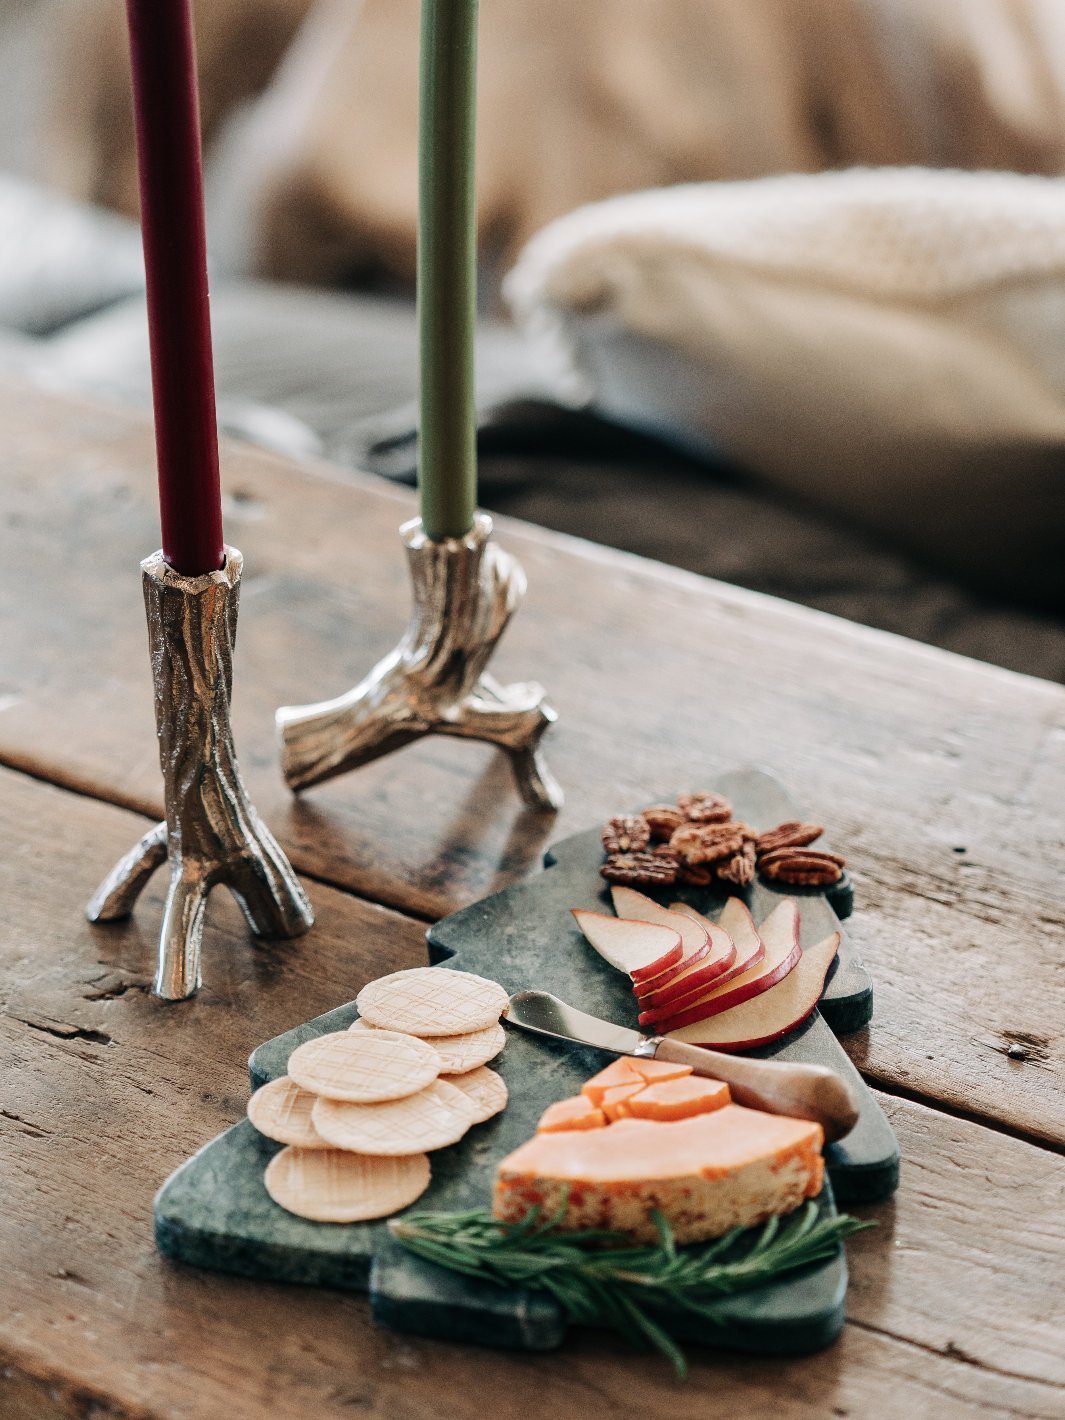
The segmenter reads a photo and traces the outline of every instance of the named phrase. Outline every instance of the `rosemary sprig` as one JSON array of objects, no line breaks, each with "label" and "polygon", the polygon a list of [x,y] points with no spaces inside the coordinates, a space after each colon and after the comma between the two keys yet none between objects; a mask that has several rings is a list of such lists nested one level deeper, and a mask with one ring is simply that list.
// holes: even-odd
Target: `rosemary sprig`
[{"label": "rosemary sprig", "polygon": [[573,1322],[612,1328],[642,1349],[655,1348],[672,1362],[679,1377],[687,1375],[684,1356],[660,1313],[670,1308],[687,1310],[715,1324],[722,1320],[713,1303],[724,1296],[761,1285],[782,1275],[830,1258],[843,1239],[874,1224],[846,1215],[820,1218],[814,1201],[786,1219],[771,1218],[744,1248],[739,1241],[753,1231],[739,1228],[708,1245],[677,1248],[668,1221],[659,1213],[653,1214],[660,1239],[651,1247],[623,1247],[624,1235],[605,1231],[561,1232],[557,1227],[566,1205],[544,1221],[536,1211],[518,1224],[502,1223],[484,1209],[446,1213],[417,1213],[390,1222],[391,1232],[405,1248],[445,1268],[502,1285],[518,1286],[549,1293]]}]

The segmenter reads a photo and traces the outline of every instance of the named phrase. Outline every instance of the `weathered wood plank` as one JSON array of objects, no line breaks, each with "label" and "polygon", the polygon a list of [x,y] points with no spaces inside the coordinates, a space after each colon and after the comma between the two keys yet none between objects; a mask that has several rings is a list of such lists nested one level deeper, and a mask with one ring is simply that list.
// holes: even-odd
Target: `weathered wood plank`
[{"label": "weathered wood plank", "polygon": [[0,1416],[41,1419],[90,1415],[249,1419],[366,1414],[386,1420],[525,1416],[531,1389],[546,1413],[632,1420],[661,1409],[663,1395],[680,1419],[740,1413],[756,1417],[967,1415],[1057,1417],[1065,1406],[1065,1368],[1052,1311],[1064,1251],[1059,1228],[1065,1165],[1045,1150],[904,1101],[887,1101],[906,1158],[902,1190],[879,1229],[852,1242],[852,1324],[829,1354],[790,1362],[696,1357],[688,1386],[674,1387],[658,1361],[629,1356],[605,1338],[583,1337],[554,1358],[473,1351],[391,1335],[371,1326],[363,1299],[322,1291],[261,1285],[168,1265],[153,1251],[150,1204],[156,1185],[187,1154],[241,1114],[246,1097],[245,1056],[251,1044],[350,995],[373,972],[418,962],[423,950],[421,924],[312,883],[320,929],[292,948],[250,947],[232,904],[213,902],[206,942],[210,984],[195,1001],[165,1008],[146,996],[152,944],[145,924],[96,930],[79,920],[78,908],[94,877],[96,852],[116,853],[140,824],[124,811],[0,770],[0,981],[0,1052],[6,1084],[0,1119],[0,1257]]},{"label": "weathered wood plank", "polygon": [[[244,448],[226,453],[229,535],[247,555],[235,708],[238,745],[254,797],[302,870],[412,912],[432,917],[533,869],[546,842],[669,789],[696,785],[741,762],[760,762],[778,774],[853,856],[861,907],[851,928],[878,984],[876,1024],[855,1054],[872,1078],[1061,1145],[1065,1142],[1065,1093],[1061,1086],[1065,985],[1057,968],[1065,916],[1065,691],[640,560],[514,524],[502,530],[529,570],[531,591],[499,658],[502,675],[542,677],[563,713],[549,751],[570,798],[556,823],[520,811],[506,768],[491,750],[444,741],[417,746],[293,802],[278,777],[271,715],[279,703],[332,693],[353,683],[398,636],[409,594],[395,525],[413,509],[409,496],[367,481],[333,479]],[[150,429],[140,417],[7,387],[0,390],[5,446],[0,596],[17,610],[5,619],[0,686],[0,760],[145,811],[159,811],[159,789],[136,561],[157,543]],[[91,856],[100,874],[111,864],[94,844]],[[1009,1045],[1020,1044],[1027,1059],[1007,1059]]]}]

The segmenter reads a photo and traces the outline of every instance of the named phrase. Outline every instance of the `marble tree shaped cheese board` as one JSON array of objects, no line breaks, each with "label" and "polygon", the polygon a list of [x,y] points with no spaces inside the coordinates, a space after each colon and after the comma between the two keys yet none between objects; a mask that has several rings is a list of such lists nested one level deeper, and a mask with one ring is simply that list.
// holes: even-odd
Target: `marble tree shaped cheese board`
[{"label": "marble tree shaped cheese board", "polygon": [[[279,1149],[244,1120],[197,1153],[164,1184],[155,1202],[156,1241],[164,1255],[192,1264],[248,1276],[369,1291],[374,1317],[386,1325],[424,1335],[526,1349],[549,1349],[562,1343],[567,1324],[550,1298],[465,1279],[409,1254],[392,1241],[384,1222],[336,1225],[307,1221],[284,1211],[269,1198],[262,1183],[264,1167]],[[442,970],[463,969],[500,981],[508,991],[531,987],[547,990],[586,1012],[635,1026],[632,990],[584,941],[569,912],[574,906],[603,910],[610,898],[599,872],[602,855],[597,828],[563,841],[546,856],[547,872],[451,915],[428,932],[430,958]],[[788,1036],[751,1054],[831,1065],[846,1076],[861,1099],[861,1118],[849,1137],[825,1149],[828,1179],[817,1203],[822,1212],[835,1212],[835,1202],[870,1203],[890,1196],[898,1180],[898,1148],[889,1124],[834,1035],[866,1025],[872,1010],[872,983],[843,932],[839,958],[824,988],[820,1010]],[[611,1058],[599,1050],[564,1045],[508,1028],[506,1049],[494,1066],[509,1085],[510,1104],[503,1114],[471,1130],[459,1143],[433,1154],[431,1188],[416,1204],[418,1211],[482,1207],[489,1201],[497,1161],[531,1136],[546,1105],[573,1093]],[[837,1256],[803,1274],[723,1300],[719,1327],[691,1317],[669,1319],[678,1337],[722,1347],[777,1355],[815,1350],[833,1341],[843,1324],[847,1268],[841,1249]],[[810,946],[838,928],[851,906],[851,886],[846,879],[832,890],[781,890],[757,880],[746,893],[753,915],[760,922],[783,895],[798,896],[802,910],[802,945]],[[715,784],[734,804],[737,815],[760,830],[799,815],[776,780],[758,771],[744,769]],[[358,1016],[353,1002],[263,1044],[249,1061],[252,1088],[284,1075],[291,1050],[316,1036],[348,1027]],[[725,900],[706,889],[683,893],[700,910],[714,917]]]}]

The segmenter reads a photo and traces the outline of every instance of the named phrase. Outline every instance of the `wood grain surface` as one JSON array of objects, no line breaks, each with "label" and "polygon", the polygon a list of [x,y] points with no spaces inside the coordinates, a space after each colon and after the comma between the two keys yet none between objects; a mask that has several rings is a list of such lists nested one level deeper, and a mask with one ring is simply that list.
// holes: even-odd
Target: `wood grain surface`
[{"label": "wood grain surface", "polygon": [[151,933],[137,922],[106,931],[81,922],[78,910],[94,874],[86,846],[117,853],[141,823],[128,812],[0,770],[0,974],[4,984],[0,1047],[7,1087],[0,1117],[0,1255],[6,1260],[2,1294],[19,1302],[0,1309],[0,1416],[55,1416],[280,1417],[370,1415],[386,1420],[525,1415],[530,1386],[546,1411],[636,1420],[663,1404],[683,1420],[700,1416],[925,1415],[1058,1416],[1065,1407],[1065,1364],[1052,1308],[1058,1285],[1065,1162],[1047,1150],[906,1101],[885,1099],[907,1160],[895,1205],[875,1210],[881,1225],[851,1242],[851,1318],[841,1343],[824,1355],[793,1361],[740,1360],[696,1353],[690,1383],[678,1387],[654,1358],[628,1357],[608,1338],[580,1335],[561,1355],[539,1357],[459,1348],[394,1335],[372,1327],[364,1299],[322,1290],[257,1284],[169,1265],[153,1249],[150,1204],[156,1186],[182,1159],[242,1114],[247,1095],[245,1055],[258,1040],[354,993],[369,975],[422,961],[423,924],[319,884],[309,885],[320,920],[315,935],[283,950],[250,946],[233,904],[213,901],[206,946],[209,985],[195,1001],[162,1010],[144,994],[151,969]]},{"label": "wood grain surface", "polygon": [[[279,776],[272,718],[277,704],[329,695],[353,684],[394,642],[403,627],[409,592],[396,526],[414,510],[412,496],[367,479],[339,478],[233,445],[226,453],[227,535],[245,554],[234,713],[238,751],[254,800],[303,873],[430,919],[534,870],[548,841],[746,762],[777,774],[852,859],[860,906],[849,928],[877,983],[875,1029],[850,1045],[871,1080],[1065,1148],[1065,981],[1058,967],[1065,916],[1065,690],[638,559],[514,523],[499,530],[529,571],[530,593],[509,631],[497,669],[505,675],[543,679],[563,716],[545,744],[569,798],[557,820],[523,811],[497,752],[442,739],[412,747],[294,801]],[[137,560],[157,545],[151,429],[141,416],[0,386],[5,449],[0,599],[18,612],[6,619],[0,679],[0,763],[158,816],[161,798]],[[98,852],[99,876],[112,865]]]},{"label": "wood grain surface", "polygon": [[[557,821],[522,811],[500,758],[482,747],[428,742],[293,802],[279,779],[271,720],[276,704],[331,694],[353,684],[401,632],[409,593],[396,528],[413,507],[407,494],[243,449],[226,450],[227,536],[246,554],[234,717],[243,768],[257,803],[305,876],[319,921],[298,943],[254,945],[225,895],[212,897],[205,940],[206,989],[195,1001],[164,1009],[147,996],[162,897],[155,883],[127,925],[93,929],[81,917],[89,891],[162,806],[137,562],[158,544],[151,431],[142,417],[0,384],[5,455],[0,477],[0,784],[0,1056],[7,1067],[0,1111],[0,1418],[109,1416],[150,1420],[367,1415],[389,1420],[527,1415],[529,1394],[559,1414],[637,1420],[665,1405],[678,1417],[1059,1416],[1065,1412],[1065,1364],[1054,1319],[1062,1261],[1065,991],[1059,960],[1065,913],[1065,691],[531,527],[505,523],[499,535],[524,561],[532,585],[496,665],[500,675],[544,680],[563,716],[547,747],[570,797]],[[425,921],[536,870],[544,846],[617,810],[690,786],[750,761],[774,771],[852,858],[859,907],[848,927],[877,984],[874,1024],[847,1045],[889,1112],[903,1148],[903,1188],[878,1229],[851,1242],[850,1320],[840,1343],[822,1356],[787,1362],[696,1355],[690,1384],[678,1387],[658,1363],[586,1333],[553,1358],[474,1352],[376,1330],[361,1298],[198,1273],[164,1263],[151,1242],[151,1195],[172,1168],[244,1111],[247,1053],[262,1040],[352,997],[368,976],[423,961]]]}]

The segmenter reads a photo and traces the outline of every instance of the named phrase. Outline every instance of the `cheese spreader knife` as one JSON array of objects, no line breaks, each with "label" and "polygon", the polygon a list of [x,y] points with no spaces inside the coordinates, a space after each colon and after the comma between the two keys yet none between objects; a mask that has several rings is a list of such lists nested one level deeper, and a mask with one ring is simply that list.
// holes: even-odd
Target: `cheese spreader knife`
[{"label": "cheese spreader knife", "polygon": [[504,1013],[507,1020],[526,1031],[623,1055],[690,1066],[694,1074],[727,1082],[734,1102],[770,1113],[818,1122],[824,1130],[826,1141],[836,1141],[852,1130],[859,1117],[859,1105],[849,1085],[835,1072],[823,1066],[746,1058],[655,1036],[645,1036],[636,1031],[591,1016],[542,991],[528,990],[513,994]]}]

